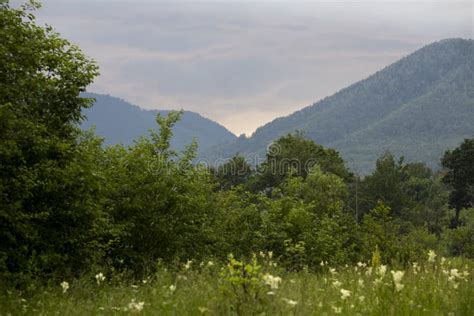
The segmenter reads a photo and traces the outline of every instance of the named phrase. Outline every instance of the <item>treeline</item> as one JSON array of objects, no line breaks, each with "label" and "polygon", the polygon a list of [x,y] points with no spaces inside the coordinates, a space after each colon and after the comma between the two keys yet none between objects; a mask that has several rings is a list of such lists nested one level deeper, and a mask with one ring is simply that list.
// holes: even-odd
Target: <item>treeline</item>
[{"label": "treeline", "polygon": [[51,29],[37,26],[31,12],[37,5],[33,2],[18,9],[11,8],[7,2],[0,2],[0,210],[0,281],[7,286],[24,286],[34,279],[75,277],[92,271],[120,271],[139,276],[152,272],[159,262],[172,266],[177,262],[205,258],[225,259],[231,253],[236,257],[247,257],[259,251],[271,252],[279,264],[291,270],[304,268],[318,269],[321,261],[336,265],[368,260],[374,251],[381,254],[382,261],[400,264],[416,258],[428,248],[445,254],[474,257],[473,174],[474,140],[467,140],[457,149],[447,152],[443,159],[444,171],[435,174],[422,163],[405,163],[388,154],[380,158],[373,173],[362,180],[351,172],[335,150],[322,147],[298,134],[283,136],[269,148],[265,162],[254,168],[238,156],[216,169],[194,164],[196,143],[179,153],[170,149],[173,125],[179,120],[181,113],[172,111],[167,117],[157,116],[158,129],[130,146],[105,147],[92,132],[82,133],[78,127],[84,109],[93,101],[79,96],[98,74],[97,65]]}]

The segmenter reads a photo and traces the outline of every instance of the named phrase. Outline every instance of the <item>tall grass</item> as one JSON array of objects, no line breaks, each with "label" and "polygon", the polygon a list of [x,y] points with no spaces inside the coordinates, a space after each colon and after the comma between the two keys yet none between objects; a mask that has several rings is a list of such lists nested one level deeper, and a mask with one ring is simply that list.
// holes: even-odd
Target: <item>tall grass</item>
[{"label": "tall grass", "polygon": [[189,262],[172,269],[162,267],[155,273],[143,280],[132,282],[117,274],[93,275],[40,287],[28,293],[14,290],[4,291],[0,304],[0,315],[105,315],[128,314],[161,315],[334,315],[474,315],[473,261],[458,259],[433,258],[413,264],[403,269],[366,263],[336,268],[330,267],[323,262],[319,268],[323,272],[312,272],[307,269],[296,272],[289,272],[279,267],[269,256],[262,254],[245,263],[231,258],[227,264]]}]

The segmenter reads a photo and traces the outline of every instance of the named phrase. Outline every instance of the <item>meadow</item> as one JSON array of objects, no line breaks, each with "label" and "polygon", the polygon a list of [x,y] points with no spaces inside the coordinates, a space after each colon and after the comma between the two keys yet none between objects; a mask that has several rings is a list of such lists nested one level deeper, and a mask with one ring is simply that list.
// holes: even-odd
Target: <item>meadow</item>
[{"label": "meadow", "polygon": [[101,274],[89,275],[73,280],[65,280],[61,283],[51,282],[47,287],[30,288],[30,294],[10,290],[0,304],[0,315],[106,315],[129,314],[158,315],[371,315],[472,315],[474,310],[473,261],[459,258],[446,259],[430,252],[425,259],[402,268],[378,264],[377,259],[337,268],[329,267],[322,261],[317,272],[305,268],[298,272],[284,271],[270,253],[260,253],[247,262],[242,262],[230,257],[226,265],[211,261],[195,262],[189,261],[173,270],[162,266],[157,268],[157,272],[138,282],[122,274]]}]

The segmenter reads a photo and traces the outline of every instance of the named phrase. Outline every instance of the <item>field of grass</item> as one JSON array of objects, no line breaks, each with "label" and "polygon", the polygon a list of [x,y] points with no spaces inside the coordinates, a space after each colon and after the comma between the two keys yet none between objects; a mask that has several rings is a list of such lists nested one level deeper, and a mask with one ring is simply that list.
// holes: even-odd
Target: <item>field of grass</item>
[{"label": "field of grass", "polygon": [[268,254],[262,254],[245,263],[230,258],[227,265],[212,262],[189,262],[173,270],[161,267],[158,272],[139,282],[130,282],[118,274],[97,274],[74,280],[66,280],[35,289],[28,293],[17,291],[5,291],[0,301],[0,315],[105,315],[128,314],[159,315],[380,315],[474,315],[474,286],[472,273],[474,262],[457,258],[453,259],[434,258],[410,265],[404,269],[381,265],[374,267],[366,263],[336,268],[321,263],[322,272],[311,272],[305,269],[297,272],[288,272],[278,266]]}]

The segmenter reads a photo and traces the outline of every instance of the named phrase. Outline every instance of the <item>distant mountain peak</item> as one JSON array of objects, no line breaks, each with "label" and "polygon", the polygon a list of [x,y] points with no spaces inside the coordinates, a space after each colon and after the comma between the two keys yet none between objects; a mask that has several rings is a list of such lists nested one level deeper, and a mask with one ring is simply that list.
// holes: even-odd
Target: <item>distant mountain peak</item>
[{"label": "distant mountain peak", "polygon": [[[158,128],[155,119],[157,112],[166,115],[171,110],[158,110],[144,109],[119,98],[104,94],[90,93],[86,93],[82,96],[96,99],[94,106],[84,111],[86,118],[82,125],[85,130],[95,125],[97,134],[105,138],[106,144],[121,144],[128,145],[141,136],[147,136],[149,133],[149,129]],[[202,152],[213,146],[235,140],[237,137],[226,128],[211,120],[202,116],[196,112],[184,111],[181,121],[176,124],[173,131],[174,135],[172,142],[172,146],[177,149],[184,149],[184,147],[192,142],[193,138],[197,139],[198,145],[198,151]]]},{"label": "distant mountain peak", "polygon": [[375,73],[371,76],[353,84],[328,97],[285,117],[278,118],[256,130],[250,138],[237,140],[232,143],[215,147],[207,155],[211,157],[218,156],[230,157],[237,152],[244,154],[264,154],[264,150],[270,142],[285,134],[300,130],[308,137],[323,145],[336,148],[353,167],[365,173],[371,169],[379,155],[388,150],[397,155],[404,155],[409,160],[424,161],[435,168],[442,154],[447,148],[454,147],[466,137],[472,137],[474,133],[474,82],[472,75],[474,71],[474,41],[470,39],[445,39],[427,45],[407,56]]}]

